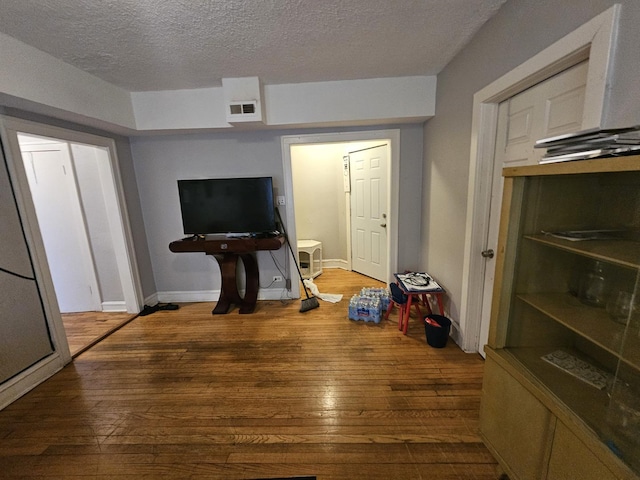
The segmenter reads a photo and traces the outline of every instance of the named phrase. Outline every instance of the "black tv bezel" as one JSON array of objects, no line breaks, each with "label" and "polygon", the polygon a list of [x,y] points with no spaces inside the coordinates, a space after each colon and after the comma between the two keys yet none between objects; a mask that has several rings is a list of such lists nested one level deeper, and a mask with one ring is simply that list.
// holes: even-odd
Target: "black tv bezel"
[{"label": "black tv bezel", "polygon": [[[179,201],[183,231],[185,235],[261,235],[274,232],[277,226],[276,220],[273,184],[273,177],[267,176],[257,177],[226,177],[181,179],[177,180]],[[220,189],[226,184],[244,183],[248,184],[242,188],[236,195],[248,195],[256,191],[254,182],[265,182],[268,188],[264,198],[258,199],[265,211],[264,213],[267,217],[263,223],[246,223],[246,218],[239,221],[236,226],[228,228],[206,228],[202,231],[197,231],[193,221],[186,212],[187,203],[184,197],[185,195],[183,185],[196,183],[209,184],[213,187]],[[240,217],[236,216],[231,220],[230,216],[227,221],[236,222]],[[238,197],[239,202],[247,198],[245,197]],[[226,204],[223,208],[230,208]]]}]

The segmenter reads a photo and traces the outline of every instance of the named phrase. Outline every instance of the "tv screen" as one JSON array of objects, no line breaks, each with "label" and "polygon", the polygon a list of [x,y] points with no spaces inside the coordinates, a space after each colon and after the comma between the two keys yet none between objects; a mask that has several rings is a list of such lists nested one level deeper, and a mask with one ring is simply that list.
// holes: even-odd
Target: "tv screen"
[{"label": "tv screen", "polygon": [[178,180],[178,186],[184,234],[257,234],[275,231],[276,227],[272,181],[272,177],[259,177],[255,178],[236,178],[212,179]]}]

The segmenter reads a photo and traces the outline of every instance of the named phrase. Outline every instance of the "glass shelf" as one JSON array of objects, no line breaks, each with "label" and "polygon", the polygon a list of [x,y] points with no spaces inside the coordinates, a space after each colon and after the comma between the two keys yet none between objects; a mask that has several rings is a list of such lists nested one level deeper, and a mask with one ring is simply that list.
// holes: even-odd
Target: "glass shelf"
[{"label": "glass shelf", "polygon": [[525,235],[525,238],[556,248],[584,256],[585,257],[608,262],[617,265],[636,269],[640,269],[640,242],[628,240],[596,240],[574,241],[566,240],[543,234],[537,234],[533,235]]},{"label": "glass shelf", "polygon": [[517,297],[569,329],[612,354],[618,356],[621,347],[625,326],[611,320],[603,309],[599,309],[583,305],[578,299],[567,293],[550,293],[546,294],[522,294]]}]

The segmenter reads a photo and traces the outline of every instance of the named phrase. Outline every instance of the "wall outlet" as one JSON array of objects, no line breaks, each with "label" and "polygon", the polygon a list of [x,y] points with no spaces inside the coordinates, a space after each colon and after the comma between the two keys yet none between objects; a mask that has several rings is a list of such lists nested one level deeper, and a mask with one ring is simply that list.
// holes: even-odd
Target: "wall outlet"
[{"label": "wall outlet", "polygon": [[277,196],[276,199],[276,205],[280,206],[284,206],[285,204],[285,196]]},{"label": "wall outlet", "polygon": [[283,281],[283,277],[281,276],[273,276],[273,279],[272,279],[274,283],[277,282],[281,282]]}]

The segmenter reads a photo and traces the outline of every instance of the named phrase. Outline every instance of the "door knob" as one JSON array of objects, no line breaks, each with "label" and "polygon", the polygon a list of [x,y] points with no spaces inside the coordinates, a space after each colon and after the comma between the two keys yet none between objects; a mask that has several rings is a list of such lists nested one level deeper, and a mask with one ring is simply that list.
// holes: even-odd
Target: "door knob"
[{"label": "door knob", "polygon": [[386,228],[387,224],[386,226],[386,223],[382,223],[381,222],[380,227]]},{"label": "door knob", "polygon": [[487,258],[493,258],[495,253],[493,249],[488,249],[481,252],[482,257]]}]

